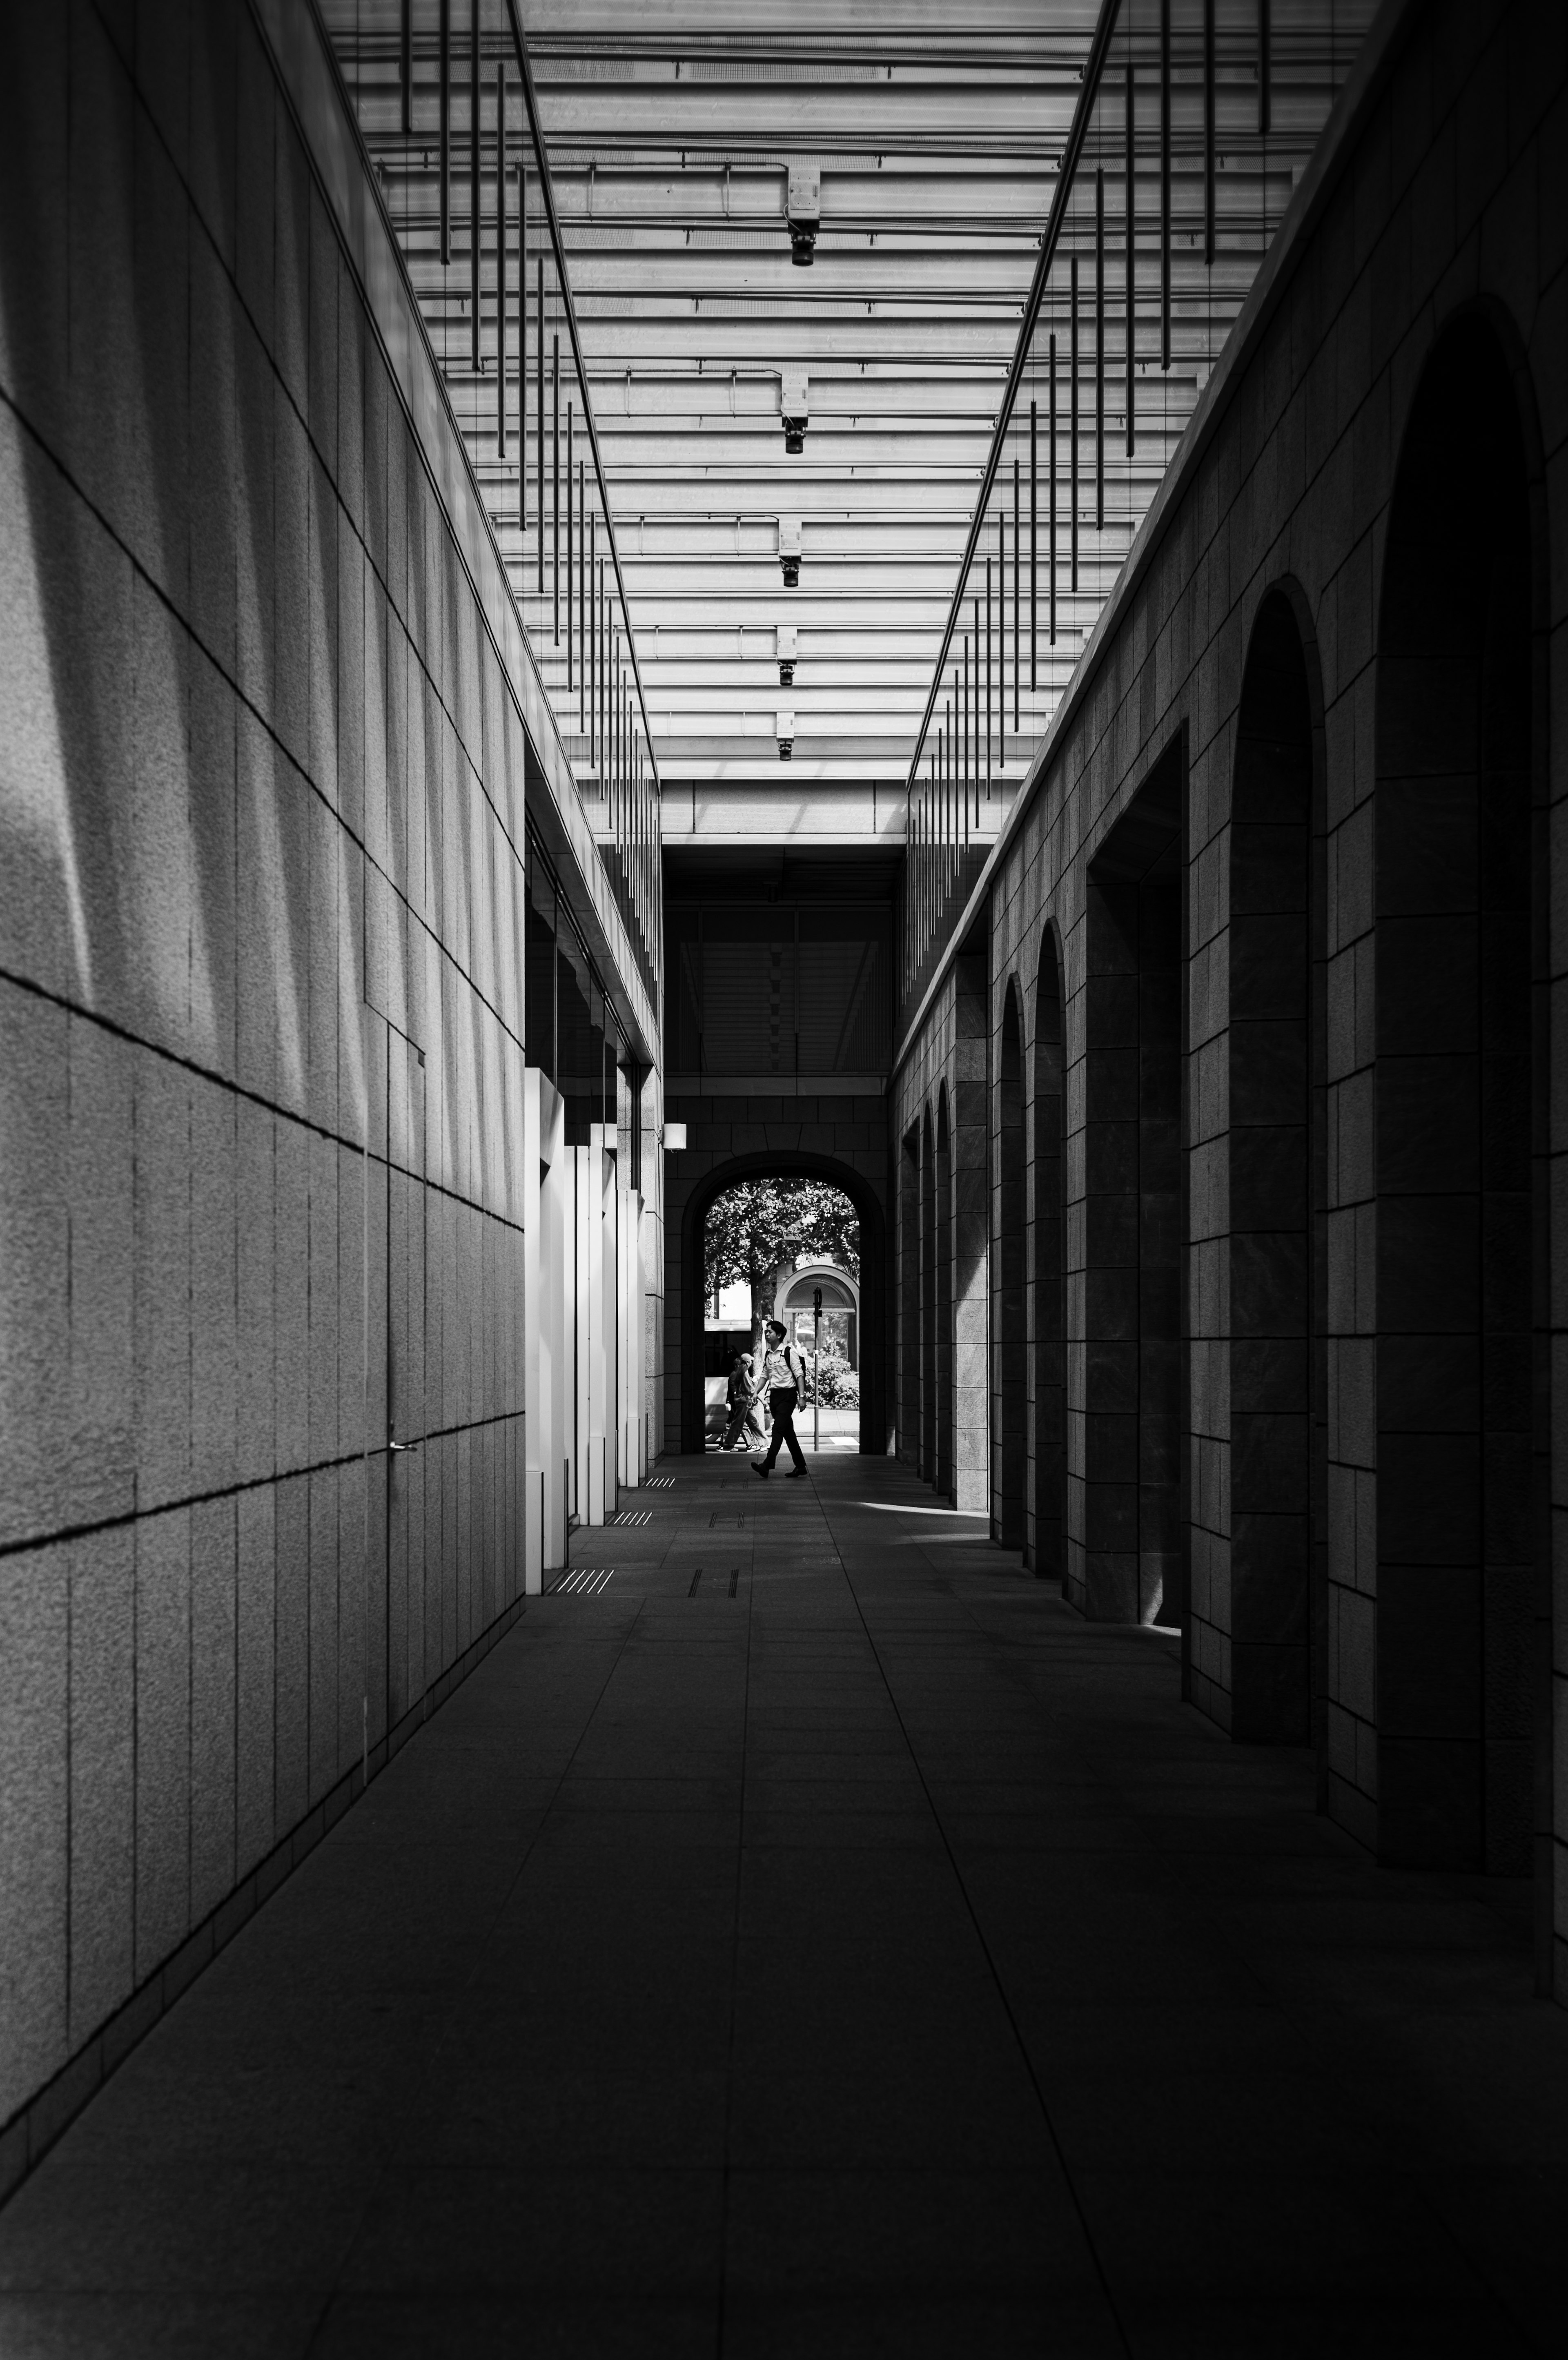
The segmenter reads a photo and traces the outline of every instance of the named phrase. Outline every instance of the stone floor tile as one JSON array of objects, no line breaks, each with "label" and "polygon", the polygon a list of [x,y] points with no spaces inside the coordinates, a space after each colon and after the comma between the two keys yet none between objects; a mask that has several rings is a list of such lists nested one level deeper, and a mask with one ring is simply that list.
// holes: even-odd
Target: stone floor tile
[{"label": "stone floor tile", "polygon": [[1167,1637],[1088,1625],[987,1546],[931,1535],[931,1494],[896,1463],[844,1459],[804,1486],[750,1487],[719,1463],[676,1461],[646,1528],[573,1536],[574,1560],[617,1565],[613,1592],[530,1600],[525,1616],[169,2012],[0,2214],[0,2355],[336,2354],[797,2355],[1300,2355],[1556,2350],[1568,2298],[1568,2016],[1530,1997],[1528,1920],[1511,1886],[1383,1871],[1317,1813],[1307,1757],[1233,1746],[1180,1701],[1178,1654]]},{"label": "stone floor tile", "polygon": [[1241,2300],[1129,2306],[1122,2315],[1131,2360],[1509,2360],[1541,2350],[1495,2303],[1444,2299],[1350,2302],[1300,2297],[1279,2302]]},{"label": "stone floor tile", "polygon": [[573,2300],[604,2297],[640,2300],[656,2293],[689,2300],[718,2289],[724,2176],[715,2169],[629,2170],[625,2168],[557,2168],[545,2170],[404,2168],[387,2174],[372,2196],[340,2282],[348,2292],[476,2293],[527,2289]]},{"label": "stone floor tile", "polygon": [[319,2295],[201,2298],[190,2295],[133,2294],[118,2287],[113,2292],[91,2294],[0,2294],[0,2349],[9,2360],[210,2360],[220,2352],[225,2360],[306,2360],[323,2305]]}]

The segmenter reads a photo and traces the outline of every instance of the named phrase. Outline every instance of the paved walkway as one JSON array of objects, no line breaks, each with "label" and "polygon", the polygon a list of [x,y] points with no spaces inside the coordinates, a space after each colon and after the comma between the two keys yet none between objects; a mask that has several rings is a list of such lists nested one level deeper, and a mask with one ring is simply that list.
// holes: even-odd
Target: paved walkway
[{"label": "paved walkway", "polygon": [[651,1522],[582,1537],[577,1580],[528,1614],[145,2042],[0,2216],[0,2354],[17,2355],[1305,2355],[1558,2353],[1568,2340],[1568,2014],[1535,2002],[1516,1888],[1382,1872],[1313,1812],[1305,1758],[1232,1748],[1181,1703],[1167,1637],[1087,1626],[892,1463],[823,1458],[810,1482],[757,1484],[739,1461],[672,1459],[633,1505]]}]

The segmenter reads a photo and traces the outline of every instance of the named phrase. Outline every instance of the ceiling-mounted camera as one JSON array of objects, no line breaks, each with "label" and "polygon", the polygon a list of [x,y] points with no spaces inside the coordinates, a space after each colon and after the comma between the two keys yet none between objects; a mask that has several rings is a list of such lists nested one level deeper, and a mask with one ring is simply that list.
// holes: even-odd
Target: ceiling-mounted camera
[{"label": "ceiling-mounted camera", "polygon": [[811,266],[821,219],[820,189],[820,169],[813,163],[790,163],[788,169],[787,218],[791,244],[791,260],[798,267]]},{"label": "ceiling-mounted camera", "polygon": [[809,421],[809,378],[804,370],[787,370],[782,373],[781,410],[786,452],[793,455],[801,453]]},{"label": "ceiling-mounted camera", "polygon": [[779,666],[779,685],[787,688],[793,684],[796,662],[798,659],[798,628],[791,626],[779,626],[777,629],[777,655]]},{"label": "ceiling-mounted camera", "polygon": [[778,712],[776,718],[776,727],[780,761],[787,761],[792,759],[795,721],[793,709],[785,709]]},{"label": "ceiling-mounted camera", "polygon": [[800,518],[779,518],[779,552],[785,587],[791,588],[798,586],[802,555],[802,530]]}]

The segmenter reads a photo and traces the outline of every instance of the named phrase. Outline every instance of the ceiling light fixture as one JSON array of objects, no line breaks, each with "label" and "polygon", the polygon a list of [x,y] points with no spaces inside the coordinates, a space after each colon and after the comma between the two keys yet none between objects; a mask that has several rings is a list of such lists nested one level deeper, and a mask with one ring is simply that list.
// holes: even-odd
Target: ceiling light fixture
[{"label": "ceiling light fixture", "polygon": [[781,398],[781,415],[787,453],[799,455],[803,450],[803,442],[809,421],[809,380],[806,372],[800,370],[785,370],[782,375]]},{"label": "ceiling light fixture", "polygon": [[813,163],[791,162],[788,169],[786,213],[791,243],[791,259],[796,267],[811,267],[821,223],[820,169]]}]

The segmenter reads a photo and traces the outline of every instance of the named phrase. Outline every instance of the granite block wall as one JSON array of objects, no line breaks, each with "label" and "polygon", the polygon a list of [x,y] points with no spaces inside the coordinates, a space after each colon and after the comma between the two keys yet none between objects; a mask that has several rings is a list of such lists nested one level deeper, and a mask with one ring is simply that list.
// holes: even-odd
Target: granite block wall
[{"label": "granite block wall", "polygon": [[987,965],[985,952],[970,949],[955,961],[951,1046],[953,1185],[953,1503],[963,1513],[989,1513],[991,1473],[988,1432],[991,1289],[990,1131],[993,1058]]},{"label": "granite block wall", "polygon": [[[1070,1582],[1109,1546],[1097,1504],[1134,1480],[1124,1436],[1099,1422],[1095,1387],[1129,1256],[1105,1180],[1125,1111],[1092,1053],[1117,1022],[1101,986],[1090,868],[1173,746],[1181,748],[1182,1343],[1190,1596],[1182,1677],[1192,1699],[1236,1734],[1296,1739],[1311,1719],[1327,1808],[1382,1856],[1519,1869],[1521,1764],[1534,1763],[1533,1860],[1544,1972],[1568,1989],[1568,1785],[1559,1768],[1568,1715],[1568,1506],[1563,1505],[1560,1189],[1563,909],[1557,819],[1568,776],[1568,18],[1540,0],[1394,5],[1381,11],[1275,249],[992,864],[985,1001],[992,1046],[1014,981],[1032,1077],[1037,983],[1050,927],[1062,946],[1068,1572]],[[1463,497],[1425,501],[1432,545],[1417,572],[1469,637],[1460,650],[1389,606],[1389,519],[1423,387],[1454,335],[1485,343],[1519,450],[1524,540],[1465,521],[1485,433],[1474,402],[1446,464]],[[1292,615],[1308,684],[1310,813],[1274,816],[1294,885],[1235,824],[1243,682],[1263,606],[1277,593]],[[1466,897],[1445,874],[1432,820],[1465,744],[1481,810],[1529,809],[1512,852],[1475,837]],[[957,955],[894,1078],[895,1131],[917,1121],[949,1055]],[[1407,702],[1425,748],[1383,737],[1409,660],[1427,663],[1427,692]],[[1465,1380],[1441,1405],[1405,1376],[1442,1339]],[[1474,1299],[1432,1308],[1468,1273]],[[1477,664],[1500,685],[1476,704]]]},{"label": "granite block wall", "polygon": [[954,1415],[953,1401],[955,1257],[953,1245],[953,1190],[952,1121],[949,1093],[944,1081],[936,1092],[935,1156],[936,1160],[935,1222],[931,1242],[934,1266],[934,1459],[931,1480],[939,1496],[951,1501],[954,1496]]},{"label": "granite block wall", "polygon": [[925,1416],[922,1317],[922,1243],[920,1212],[921,1131],[918,1123],[906,1131],[898,1143],[897,1169],[898,1379],[899,1411],[898,1450],[905,1463],[929,1478],[933,1470],[924,1461],[923,1442]]},{"label": "granite block wall", "polygon": [[1025,1564],[1028,1568],[1064,1588],[1066,1579],[1066,1530],[1065,1240],[1062,1213],[1062,994],[1056,945],[1049,938],[1043,945],[1037,979],[1033,1034],[1029,1153],[1026,1178],[1028,1244],[1027,1357],[1026,1374],[1028,1462],[1025,1480]]},{"label": "granite block wall", "polygon": [[[71,1],[5,14],[0,28],[0,2125],[107,2060],[105,2027],[145,2021],[149,1994],[320,1823],[508,1612],[520,1586],[520,1189],[522,727],[323,194],[251,13],[235,0],[146,0],[132,13]],[[419,1452],[389,1460],[388,1419]]]},{"label": "granite block wall", "polygon": [[991,1536],[1006,1548],[1023,1550],[1026,1535],[1026,1480],[1028,1458],[1027,1284],[1027,1166],[1022,1040],[1016,990],[1009,986],[1003,1008],[996,1059],[996,1087],[990,1099],[988,1240],[990,1284],[989,1324],[990,1399],[989,1515]]},{"label": "granite block wall", "polygon": [[937,1156],[938,1126],[928,1109],[922,1126],[920,1142],[919,1256],[920,1269],[919,1329],[920,1358],[920,1470],[927,1480],[941,1488],[937,1462],[939,1357],[938,1324],[938,1265],[945,1257],[939,1252]]}]

